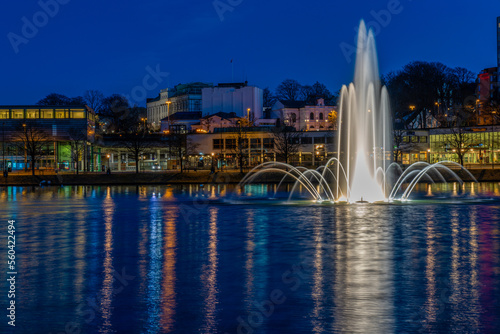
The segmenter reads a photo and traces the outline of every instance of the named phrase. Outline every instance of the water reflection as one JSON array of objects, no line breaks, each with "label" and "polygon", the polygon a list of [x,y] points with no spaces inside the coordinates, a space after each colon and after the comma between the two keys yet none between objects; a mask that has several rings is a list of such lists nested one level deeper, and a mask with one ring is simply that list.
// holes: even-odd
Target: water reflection
[{"label": "water reflection", "polygon": [[323,230],[323,225],[320,217],[315,217],[314,222],[315,221],[313,229],[314,233],[314,270],[313,279],[312,298],[314,302],[314,306],[312,314],[313,333],[322,333],[326,331],[325,324],[322,320],[322,315],[324,311],[325,297],[323,262],[324,255],[323,250],[324,245],[323,240],[325,232]]},{"label": "water reflection", "polygon": [[101,301],[100,306],[102,317],[102,325],[99,329],[99,333],[109,333],[113,332],[112,328],[113,326],[111,320],[112,312],[113,290],[113,285],[114,281],[113,274],[113,244],[113,218],[115,207],[114,201],[110,194],[111,190],[108,186],[106,196],[103,203],[105,234],[104,243],[104,253],[103,270],[104,278],[101,293]]},{"label": "water reflection", "polygon": [[[63,332],[66,324],[72,320],[86,333],[136,332],[159,333],[186,332],[237,333],[238,316],[248,322],[248,316],[258,311],[255,302],[267,302],[273,289],[282,289],[286,302],[275,305],[274,313],[254,327],[254,333],[322,333],[337,332],[372,333],[409,332],[494,332],[499,328],[500,240],[498,202],[436,204],[430,201],[416,205],[367,205],[343,206],[260,204],[231,205],[212,199],[232,195],[231,186],[119,187],[11,188],[0,190],[0,218],[16,217],[19,225],[19,271],[23,273],[19,291],[19,314],[31,314],[22,322],[20,334],[36,327],[41,332]],[[306,253],[310,261],[298,289],[292,291],[281,276]],[[124,268],[136,278],[118,294],[114,293],[120,284],[115,274]],[[492,196],[499,188],[498,183],[476,185],[474,191],[480,196]],[[424,185],[419,195],[438,194],[445,189]],[[449,191],[456,190],[458,196],[469,191],[470,183],[463,186],[449,184]],[[88,299],[97,302],[93,318],[77,310],[89,310]],[[261,194],[275,189],[276,185],[246,189]],[[6,253],[6,246],[0,243],[0,252]],[[6,293],[4,283],[0,288],[2,296]]]},{"label": "water reflection", "polygon": [[254,291],[255,290],[254,283],[254,279],[255,271],[254,273],[255,241],[255,228],[254,224],[253,213],[247,214],[246,224],[247,232],[246,245],[245,249],[246,251],[246,255],[245,270],[246,276],[245,283],[246,287],[245,300],[246,308],[249,312],[252,309],[255,298]]},{"label": "water reflection", "polygon": [[334,317],[336,321],[334,330],[342,332],[371,333],[388,333],[393,331],[394,324],[393,305],[392,268],[392,223],[381,217],[377,217],[377,213],[373,206],[361,206],[348,207],[338,211],[336,235],[337,239],[336,276],[334,291],[336,296]]},{"label": "water reflection", "polygon": [[201,279],[204,285],[204,299],[205,297],[204,306],[204,323],[202,327],[202,332],[207,333],[212,333],[216,331],[217,321],[217,316],[216,312],[218,304],[217,293],[218,295],[217,281],[218,259],[217,247],[218,243],[217,237],[218,209],[216,208],[210,208],[209,213],[210,220],[209,227],[208,258],[208,264],[204,268]]},{"label": "water reflection", "polygon": [[148,332],[155,333],[159,331],[160,305],[161,289],[160,285],[162,272],[161,271],[163,253],[162,248],[163,237],[162,236],[162,213],[154,195],[151,199],[150,208],[150,220],[149,257],[149,265],[147,283],[148,281],[148,299],[148,318],[147,322],[148,326]]},{"label": "water reflection", "polygon": [[426,319],[425,320],[428,327],[435,323],[438,309],[437,300],[436,265],[436,254],[437,250],[435,245],[436,241],[436,233],[434,225],[435,224],[434,217],[434,212],[429,209],[426,213],[426,234],[427,250],[425,274],[426,280],[426,296],[427,298],[425,304]]},{"label": "water reflection", "polygon": [[162,331],[167,333],[174,329],[173,328],[175,321],[174,317],[176,313],[176,254],[177,240],[176,223],[178,216],[177,208],[172,208],[165,212],[164,219],[165,224],[164,245],[163,281],[162,286],[162,304],[161,325]]}]

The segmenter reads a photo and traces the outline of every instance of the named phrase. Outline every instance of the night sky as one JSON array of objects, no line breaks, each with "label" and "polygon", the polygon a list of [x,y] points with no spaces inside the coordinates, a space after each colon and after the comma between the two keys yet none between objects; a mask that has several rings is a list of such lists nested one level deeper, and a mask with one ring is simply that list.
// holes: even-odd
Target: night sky
[{"label": "night sky", "polygon": [[[389,20],[383,14],[378,25],[377,43],[381,74],[398,68],[413,60],[438,61],[452,67],[461,66],[478,73],[483,68],[496,66],[496,17],[500,15],[500,0],[475,1],[453,0],[400,0],[360,0],[356,1],[318,0],[305,1],[275,0],[147,0],[137,1],[59,0],[59,8],[49,7],[52,17],[39,12],[43,10],[38,1],[14,1],[6,3],[0,14],[1,28],[1,63],[0,104],[33,104],[52,91],[70,96],[82,95],[86,89],[99,89],[106,95],[118,93],[130,96],[131,102],[145,106],[144,91],[148,97],[155,97],[161,88],[194,81],[219,83],[232,81],[231,59],[234,59],[234,81],[248,80],[250,84],[273,89],[284,79],[293,78],[304,84],[323,83],[333,92],[352,80],[354,61],[348,62],[341,49],[340,44],[354,46],[355,30],[360,20],[375,21],[373,12],[392,10]],[[33,24],[34,20],[39,26],[35,32],[22,26]],[[147,74],[158,68],[161,73],[155,79]],[[50,4],[57,0],[45,0]],[[217,12],[214,3],[219,5]]]}]

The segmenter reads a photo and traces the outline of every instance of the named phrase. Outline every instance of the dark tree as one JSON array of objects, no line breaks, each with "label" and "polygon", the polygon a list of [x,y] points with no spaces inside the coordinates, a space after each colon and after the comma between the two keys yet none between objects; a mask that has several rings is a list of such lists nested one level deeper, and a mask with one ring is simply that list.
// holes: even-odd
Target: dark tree
[{"label": "dark tree", "polygon": [[56,106],[79,105],[85,105],[86,103],[83,97],[79,96],[71,98],[68,97],[64,95],[55,93],[51,93],[44,98],[38,101],[36,105],[47,106]]},{"label": "dark tree", "polygon": [[48,134],[39,127],[36,123],[32,122],[27,122],[19,127],[16,132],[14,136],[14,140],[18,143],[19,148],[23,151],[30,160],[32,175],[35,175],[35,164],[44,154],[44,150],[49,140]]},{"label": "dark tree", "polygon": [[72,162],[76,165],[76,173],[78,176],[79,170],[79,162],[80,162],[85,150],[85,144],[87,140],[87,134],[85,129],[71,128],[69,131],[70,142],[71,158]]},{"label": "dark tree", "polygon": [[55,93],[51,93],[44,98],[38,101],[36,105],[47,106],[62,106],[69,105],[70,103],[70,98],[64,95]]},{"label": "dark tree", "polygon": [[290,79],[285,79],[276,89],[275,95],[278,100],[282,100],[297,101],[301,98],[301,87],[302,87],[296,80]]},{"label": "dark tree", "polygon": [[298,153],[301,146],[301,139],[303,136],[303,132],[296,131],[294,127],[285,126],[281,126],[274,129],[273,130],[274,150],[277,156],[278,160],[282,161],[288,164],[291,159]]},{"label": "dark tree", "polygon": [[387,86],[391,97],[392,107],[396,119],[398,119],[407,126],[416,120],[423,128],[425,125],[424,115],[429,113],[437,119],[443,120],[449,107],[459,107],[469,103],[469,96],[473,96],[474,92],[472,81],[474,74],[466,69],[460,68],[452,69],[440,63],[430,63],[417,61],[405,65],[401,70],[394,72],[388,74],[382,78],[383,83]]},{"label": "dark tree", "polygon": [[150,138],[148,138],[148,134],[147,130],[143,129],[138,123],[137,125],[129,129],[126,133],[122,134],[122,141],[120,146],[126,149],[124,150],[133,157],[136,163],[136,175],[139,171],[140,158],[145,154],[149,154],[152,147],[152,142]]},{"label": "dark tree", "polygon": [[84,98],[80,96],[76,96],[78,97],[69,98],[69,102],[68,100],[69,105],[86,105],[86,102]]},{"label": "dark tree", "polygon": [[317,99],[321,98],[325,100],[325,104],[330,104],[336,100],[331,92],[327,89],[325,85],[317,82],[311,86],[307,85],[301,87],[301,95],[302,93],[301,99],[305,101],[310,104],[316,104]]},{"label": "dark tree", "polygon": [[456,116],[455,121],[453,125],[450,129],[451,133],[444,135],[443,143],[446,149],[451,149],[457,156],[460,164],[464,166],[464,156],[472,149],[479,144],[470,133],[467,133],[464,127],[467,123],[471,115],[467,110]]},{"label": "dark tree", "polygon": [[266,108],[272,108],[274,105],[277,99],[276,98],[272,93],[268,87],[266,87],[263,91],[263,107]]},{"label": "dark tree", "polygon": [[84,97],[85,103],[85,104],[91,108],[96,114],[100,114],[103,108],[103,103],[104,97],[103,93],[97,90],[87,90],[84,94],[83,99]]},{"label": "dark tree", "polygon": [[187,137],[187,132],[183,125],[171,125],[170,128],[170,132],[168,136],[169,151],[171,156],[175,157],[179,159],[180,172],[183,173],[185,167],[183,161],[189,154],[194,154],[196,150],[198,145],[191,142]]},{"label": "dark tree", "polygon": [[102,108],[99,114],[99,118],[105,123],[105,128],[106,132],[113,133],[121,133],[126,131],[125,125],[131,117],[131,109],[128,100],[123,96],[118,94],[114,94],[107,97],[102,100]]},{"label": "dark tree", "polygon": [[247,158],[250,152],[250,139],[248,135],[248,128],[245,126],[246,124],[244,119],[238,120],[238,126],[234,128],[233,134],[228,139],[233,142],[232,146],[228,147],[231,152],[236,158],[241,173],[243,173],[243,168],[246,164]]},{"label": "dark tree", "polygon": [[464,158],[465,154],[471,150],[475,146],[479,144],[473,138],[468,132],[467,134],[463,127],[453,127],[450,134],[445,135],[443,143],[446,149],[451,149],[453,153],[457,154],[458,159],[460,164],[464,166]]}]

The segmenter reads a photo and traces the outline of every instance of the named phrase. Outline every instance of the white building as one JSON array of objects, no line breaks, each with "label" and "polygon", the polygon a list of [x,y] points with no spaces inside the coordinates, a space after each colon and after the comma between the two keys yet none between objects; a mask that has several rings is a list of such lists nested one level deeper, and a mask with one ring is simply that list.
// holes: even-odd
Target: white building
[{"label": "white building", "polygon": [[163,89],[156,98],[147,99],[147,115],[148,123],[155,128],[159,128],[161,124],[161,120],[175,113],[202,113],[202,88],[211,87],[214,85],[210,83],[192,82],[194,83],[180,84],[176,85],[173,89]]},{"label": "white building", "polygon": [[314,105],[307,104],[305,101],[277,101],[273,108],[272,114],[273,118],[278,118],[283,124],[295,127],[297,131],[324,131],[336,129],[336,125],[337,115],[336,106],[326,105],[323,98],[319,98]]},{"label": "white building", "polygon": [[168,88],[161,90],[159,95],[155,98],[147,99],[147,119],[148,123],[154,127],[159,127],[161,123],[161,120],[168,116],[169,116],[169,90]]},{"label": "white building", "polygon": [[254,86],[248,86],[246,81],[245,83],[230,83],[226,84],[222,83],[215,87],[203,88],[202,91],[202,111],[204,116],[215,114],[219,112],[229,113],[234,112],[239,117],[246,117],[250,114],[252,114],[254,119],[261,119],[263,116],[263,90]]}]

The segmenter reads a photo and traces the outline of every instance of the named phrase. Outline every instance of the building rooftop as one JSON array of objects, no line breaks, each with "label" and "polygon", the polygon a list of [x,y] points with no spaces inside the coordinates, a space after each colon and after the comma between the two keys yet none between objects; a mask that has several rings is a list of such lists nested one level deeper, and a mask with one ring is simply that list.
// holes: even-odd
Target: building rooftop
[{"label": "building rooftop", "polygon": [[197,120],[201,118],[202,117],[202,113],[200,112],[178,112],[162,119],[162,121],[165,120],[169,120],[169,119],[173,121],[178,120],[176,121],[187,120]]},{"label": "building rooftop", "polygon": [[207,119],[213,117],[213,116],[217,116],[224,119],[237,118],[239,118],[238,117],[235,112],[217,112],[217,113],[209,115],[204,116],[203,119]]}]

